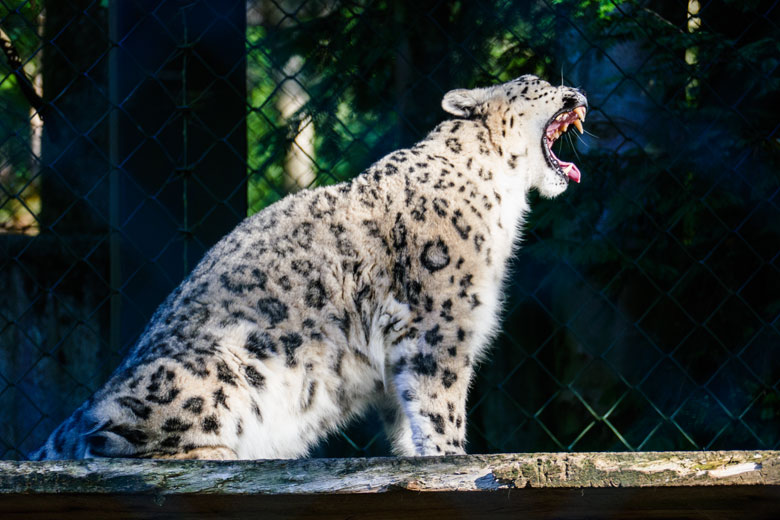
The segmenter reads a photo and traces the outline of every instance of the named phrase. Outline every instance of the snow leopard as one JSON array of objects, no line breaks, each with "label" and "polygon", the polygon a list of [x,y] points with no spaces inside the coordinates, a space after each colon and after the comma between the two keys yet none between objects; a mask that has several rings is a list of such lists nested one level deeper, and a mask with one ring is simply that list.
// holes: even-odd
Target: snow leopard
[{"label": "snow leopard", "polygon": [[110,379],[57,428],[31,458],[36,460],[123,457],[178,459],[259,459],[304,457],[321,440],[372,408],[380,413],[394,454],[407,457],[466,453],[466,399],[474,371],[498,329],[504,281],[529,208],[528,194],[535,189],[544,198],[554,198],[582,178],[578,166],[557,158],[551,146],[570,126],[582,130],[588,103],[581,90],[552,84],[530,74],[485,88],[451,90],[443,96],[442,106],[449,116],[415,146],[391,152],[350,181],[292,193],[245,220],[209,250],[187,278],[166,298]]}]

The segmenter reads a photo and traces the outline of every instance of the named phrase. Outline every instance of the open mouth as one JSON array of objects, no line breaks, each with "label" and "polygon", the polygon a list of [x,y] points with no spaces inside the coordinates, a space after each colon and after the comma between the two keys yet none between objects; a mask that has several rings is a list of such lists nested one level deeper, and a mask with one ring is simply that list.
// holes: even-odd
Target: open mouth
[{"label": "open mouth", "polygon": [[547,126],[543,139],[543,148],[549,165],[561,175],[578,183],[580,182],[581,176],[580,171],[576,165],[570,162],[563,161],[556,156],[552,150],[552,146],[559,137],[568,130],[570,126],[576,127],[580,133],[584,133],[582,123],[585,119],[586,110],[585,106],[579,106],[571,111],[565,111],[554,116]]}]

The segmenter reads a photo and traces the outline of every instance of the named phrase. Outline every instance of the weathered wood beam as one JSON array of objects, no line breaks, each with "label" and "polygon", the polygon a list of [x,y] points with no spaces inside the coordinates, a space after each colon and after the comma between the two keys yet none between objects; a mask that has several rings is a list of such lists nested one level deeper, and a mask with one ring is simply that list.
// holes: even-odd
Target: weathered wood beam
[{"label": "weathered wood beam", "polygon": [[27,462],[0,461],[0,518],[151,518],[184,513],[193,518],[230,518],[252,513],[259,518],[313,517],[322,518],[481,518],[571,518],[612,516],[622,518],[780,518],[780,451],[723,451],[719,452],[564,453],[479,455],[423,458],[323,459],[222,462],[200,461],[106,460]]}]

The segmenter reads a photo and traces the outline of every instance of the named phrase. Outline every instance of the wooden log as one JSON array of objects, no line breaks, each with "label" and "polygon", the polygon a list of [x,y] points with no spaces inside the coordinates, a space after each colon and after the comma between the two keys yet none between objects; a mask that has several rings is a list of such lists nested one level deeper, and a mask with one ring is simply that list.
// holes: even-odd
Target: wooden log
[{"label": "wooden log", "polygon": [[0,518],[158,518],[180,514],[195,518],[238,518],[250,514],[259,518],[469,518],[569,518],[595,517],[642,518],[780,518],[780,451],[722,451],[718,452],[567,453],[477,455],[419,458],[327,459],[243,461],[171,461],[108,459],[80,461],[19,462],[0,461]]}]

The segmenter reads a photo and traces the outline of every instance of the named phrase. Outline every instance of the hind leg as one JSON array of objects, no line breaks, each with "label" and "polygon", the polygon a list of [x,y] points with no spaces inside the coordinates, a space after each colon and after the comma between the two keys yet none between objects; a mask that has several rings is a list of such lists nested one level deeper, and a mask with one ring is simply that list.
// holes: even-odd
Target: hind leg
[{"label": "hind leg", "polygon": [[222,446],[207,446],[195,448],[186,452],[171,454],[151,454],[148,458],[163,459],[198,460],[237,460],[238,456],[232,449]]}]

